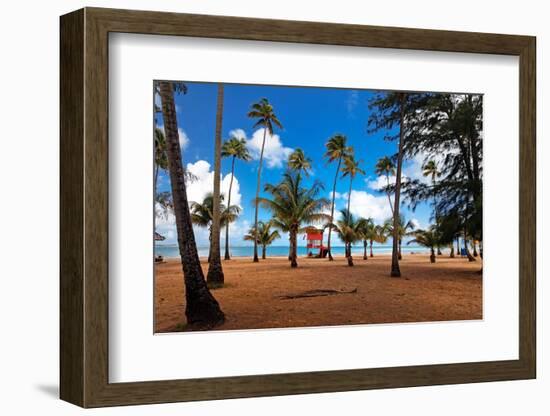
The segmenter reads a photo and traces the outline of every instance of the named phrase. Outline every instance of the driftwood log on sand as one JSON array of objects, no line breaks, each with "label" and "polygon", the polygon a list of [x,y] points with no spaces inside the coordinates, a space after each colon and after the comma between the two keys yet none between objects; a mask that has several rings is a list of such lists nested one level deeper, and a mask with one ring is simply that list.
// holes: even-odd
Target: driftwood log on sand
[{"label": "driftwood log on sand", "polygon": [[280,299],[292,299],[314,297],[323,296],[327,296],[343,294],[353,294],[357,293],[357,288],[350,290],[344,290],[322,289],[317,289],[300,292],[292,294],[280,295],[276,297]]}]

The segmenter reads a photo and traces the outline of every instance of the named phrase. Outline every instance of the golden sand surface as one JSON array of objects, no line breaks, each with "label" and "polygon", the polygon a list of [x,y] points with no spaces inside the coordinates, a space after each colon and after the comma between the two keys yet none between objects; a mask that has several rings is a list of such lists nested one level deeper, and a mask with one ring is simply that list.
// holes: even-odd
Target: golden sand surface
[{"label": "golden sand surface", "polygon": [[[400,264],[402,278],[389,278],[391,256],[381,255],[364,260],[360,257],[354,257],[355,267],[348,267],[345,257],[336,257],[333,262],[323,259],[299,258],[299,267],[292,270],[286,258],[269,258],[254,264],[250,258],[235,258],[223,262],[225,287],[212,290],[226,316],[226,322],[216,330],[299,327],[359,324],[394,323],[482,319],[482,287],[481,260],[470,262],[463,258],[452,259],[447,256],[438,256],[435,264],[430,263],[427,254],[405,254]],[[169,258],[166,262],[155,265],[155,332],[169,332],[185,330],[185,300],[183,276],[179,260]],[[297,298],[284,298],[308,291],[319,290],[354,291],[353,293]],[[202,260],[205,276],[209,264]]]}]

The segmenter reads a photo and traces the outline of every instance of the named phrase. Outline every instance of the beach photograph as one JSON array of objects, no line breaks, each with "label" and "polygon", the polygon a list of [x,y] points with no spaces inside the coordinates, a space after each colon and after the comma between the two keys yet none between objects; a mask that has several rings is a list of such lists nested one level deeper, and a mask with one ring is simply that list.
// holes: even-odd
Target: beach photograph
[{"label": "beach photograph", "polygon": [[483,94],[418,91],[396,91],[299,86],[241,84],[171,80],[153,81],[153,119],[154,231],[154,333],[167,333],[210,330],[237,330],[475,320],[483,319],[483,145]]}]

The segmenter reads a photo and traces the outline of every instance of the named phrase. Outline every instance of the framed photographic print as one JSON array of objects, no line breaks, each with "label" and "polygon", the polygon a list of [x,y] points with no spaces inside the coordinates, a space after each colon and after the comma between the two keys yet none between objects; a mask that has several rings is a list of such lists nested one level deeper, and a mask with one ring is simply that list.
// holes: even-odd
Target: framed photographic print
[{"label": "framed photographic print", "polygon": [[85,407],[92,407],[524,379],[536,376],[535,276],[535,37],[90,8],[61,16],[61,399]]}]

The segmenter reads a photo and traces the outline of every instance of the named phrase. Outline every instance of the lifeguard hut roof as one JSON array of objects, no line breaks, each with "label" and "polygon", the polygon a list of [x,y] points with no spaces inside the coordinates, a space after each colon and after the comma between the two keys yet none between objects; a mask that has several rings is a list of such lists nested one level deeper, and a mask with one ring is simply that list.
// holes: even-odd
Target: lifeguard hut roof
[{"label": "lifeguard hut roof", "polygon": [[309,227],[305,229],[306,235],[306,239],[309,240],[321,240],[322,242],[324,230],[313,227]]}]

